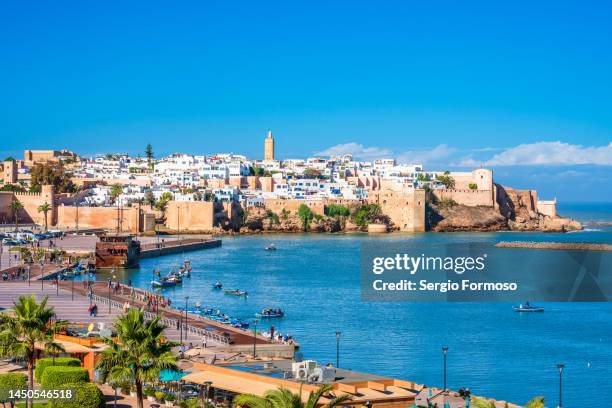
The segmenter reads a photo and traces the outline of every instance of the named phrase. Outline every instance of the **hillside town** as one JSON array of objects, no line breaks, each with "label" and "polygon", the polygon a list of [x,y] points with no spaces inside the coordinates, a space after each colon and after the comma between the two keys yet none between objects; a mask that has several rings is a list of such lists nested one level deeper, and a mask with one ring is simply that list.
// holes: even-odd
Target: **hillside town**
[{"label": "hillside town", "polygon": [[66,229],[102,229],[134,233],[150,233],[159,228],[186,233],[281,231],[306,231],[335,232],[339,231],[400,232],[495,230],[533,230],[562,231],[582,228],[577,222],[557,216],[556,200],[541,200],[535,190],[517,190],[495,183],[492,170],[480,168],[465,172],[450,172],[443,169],[427,169],[419,163],[399,163],[390,157],[367,162],[356,160],[350,155],[280,160],[275,155],[275,139],[270,130],[264,138],[262,160],[234,154],[197,155],[178,153],[165,157],[155,157],[152,145],[147,145],[142,156],[110,153],[100,157],[85,157],[68,150],[25,150],[23,158],[7,158],[2,164],[0,195],[0,223],[32,223]]}]

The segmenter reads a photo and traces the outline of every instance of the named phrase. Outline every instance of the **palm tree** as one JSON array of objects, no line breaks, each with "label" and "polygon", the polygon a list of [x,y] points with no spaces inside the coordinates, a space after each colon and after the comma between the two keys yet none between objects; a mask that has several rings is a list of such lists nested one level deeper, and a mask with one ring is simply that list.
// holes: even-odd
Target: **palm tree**
[{"label": "palm tree", "polygon": [[134,382],[137,396],[138,408],[143,408],[143,382],[148,381],[153,382],[158,380],[160,371],[164,369],[177,369],[177,360],[171,349],[179,344],[178,343],[167,341],[164,337],[165,326],[160,323],[159,317],[155,317],[149,321],[145,320],[144,311],[137,309],[130,309],[127,313],[119,317],[115,324],[118,339],[116,343],[110,338],[105,339],[108,348],[101,353],[101,357],[96,366],[102,373],[103,380],[108,380],[114,382]]},{"label": "palm tree", "polygon": [[[53,334],[67,323],[56,319],[53,307],[47,307],[47,296],[39,304],[33,295],[27,296],[21,295],[18,302],[14,302],[14,316],[4,315],[0,316],[0,356],[23,357],[27,360],[28,384],[29,390],[34,388],[33,370],[36,354],[36,345],[42,346],[47,353],[58,353],[65,349],[58,343],[54,342]],[[28,407],[32,407],[32,400],[28,399]]]},{"label": "palm tree", "polygon": [[117,204],[117,233],[121,232],[120,231],[120,202],[117,198],[122,194],[123,190],[123,186],[122,185],[117,183],[118,184],[113,184],[110,191],[110,195],[113,202]]},{"label": "palm tree", "polygon": [[[234,400],[237,406],[253,408],[316,408],[321,397],[325,394],[333,390],[332,385],[324,385],[314,392],[311,392],[306,402],[303,402],[301,394],[301,387],[299,393],[295,394],[289,390],[284,388],[280,388],[276,390],[266,392],[263,397],[250,394],[242,394],[237,396]],[[326,408],[332,408],[341,405],[345,402],[351,400],[352,396],[345,394],[333,398],[322,407]]]},{"label": "palm tree", "polygon": [[489,400],[481,399],[476,399],[473,401],[474,407],[479,408],[496,408],[496,407],[493,401]]},{"label": "palm tree", "polygon": [[532,398],[525,406],[525,408],[543,408],[545,407],[545,403],[544,398],[543,396],[539,396]]},{"label": "palm tree", "polygon": [[19,217],[18,216],[20,211],[24,208],[22,203],[19,200],[15,199],[10,203],[10,209],[12,210],[14,218],[15,224],[15,231],[18,231],[18,221]]},{"label": "palm tree", "polygon": [[39,206],[38,209],[38,213],[43,212],[44,214],[44,221],[45,233],[48,229],[48,212],[51,211],[51,206],[47,203],[45,202],[44,204]]}]

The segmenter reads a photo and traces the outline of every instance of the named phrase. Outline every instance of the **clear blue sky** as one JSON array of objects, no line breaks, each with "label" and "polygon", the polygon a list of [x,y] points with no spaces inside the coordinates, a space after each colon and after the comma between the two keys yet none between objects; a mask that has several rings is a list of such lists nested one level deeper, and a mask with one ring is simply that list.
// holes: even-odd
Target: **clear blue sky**
[{"label": "clear blue sky", "polygon": [[[561,158],[534,164],[596,166],[603,176],[610,175],[612,124],[612,6],[603,2],[514,1],[436,2],[383,1],[371,2],[213,2],[59,2],[4,2],[0,14],[0,155],[17,154],[25,148],[69,148],[85,155],[110,151],[141,152],[149,140],[159,154],[180,151],[207,153],[226,151],[261,157],[264,132],[273,129],[280,158],[301,157],[320,152],[351,151],[366,158],[377,152],[430,163],[519,165],[522,155],[492,160],[494,156],[522,144],[562,141]],[[575,148],[584,159],[572,163]],[[535,152],[546,152],[548,144],[535,146]],[[592,163],[588,158],[593,152],[599,159]]]}]

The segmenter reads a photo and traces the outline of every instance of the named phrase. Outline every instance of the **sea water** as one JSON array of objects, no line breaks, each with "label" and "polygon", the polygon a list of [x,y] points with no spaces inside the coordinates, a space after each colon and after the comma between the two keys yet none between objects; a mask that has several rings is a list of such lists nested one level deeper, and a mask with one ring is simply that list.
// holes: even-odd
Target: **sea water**
[{"label": "sea water", "polygon": [[[252,320],[255,313],[266,307],[281,307],[286,313],[285,319],[260,321],[258,328],[267,331],[272,324],[276,331],[293,335],[299,343],[304,357],[336,364],[336,331],[340,331],[340,367],[442,387],[443,381],[442,346],[448,346],[448,384],[450,388],[469,387],[473,393],[523,404],[533,396],[545,395],[549,406],[555,406],[558,399],[558,380],[557,363],[564,363],[564,406],[598,406],[612,390],[612,303],[547,303],[545,313],[522,314],[513,312],[510,303],[390,303],[362,302],[360,298],[360,249],[363,244],[405,242],[422,251],[437,245],[472,243],[488,246],[491,254],[507,254],[512,249],[494,248],[494,244],[502,240],[612,242],[612,227],[587,225],[586,231],[566,234],[520,233],[446,233],[369,235],[365,234],[296,234],[223,237],[223,245],[219,248],[143,260],[139,270],[114,272],[118,279],[148,289],[155,269],[167,272],[188,259],[193,266],[192,277],[179,286],[162,291],[177,305],[183,305],[188,295],[191,308],[197,301],[204,307],[219,309],[234,317]],[[612,204],[572,204],[560,208],[560,212],[582,220],[611,221]],[[217,279],[227,288],[238,288],[250,292],[247,299],[228,296],[211,288]],[[263,247],[274,242],[278,251],[265,251]],[[549,256],[556,256],[556,251],[548,251]]]}]

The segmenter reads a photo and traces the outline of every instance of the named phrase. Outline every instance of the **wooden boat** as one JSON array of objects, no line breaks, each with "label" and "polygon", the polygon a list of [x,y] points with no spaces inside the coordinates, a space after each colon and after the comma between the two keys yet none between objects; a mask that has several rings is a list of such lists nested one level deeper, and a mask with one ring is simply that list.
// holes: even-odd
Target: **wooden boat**
[{"label": "wooden boat", "polygon": [[227,295],[230,295],[240,297],[244,297],[248,296],[248,292],[244,291],[242,291],[239,289],[228,289],[223,292]]},{"label": "wooden boat", "polygon": [[267,309],[263,309],[260,313],[256,313],[255,316],[258,318],[283,318],[284,316],[284,312],[279,308],[280,309],[269,308],[265,308]]},{"label": "wooden boat", "polygon": [[151,286],[156,287],[171,287],[176,285],[176,283],[168,280],[166,279],[155,279],[151,281]]},{"label": "wooden boat", "polygon": [[543,307],[531,305],[528,301],[524,304],[520,304],[519,306],[513,306],[513,310],[517,312],[543,312],[544,308]]}]

